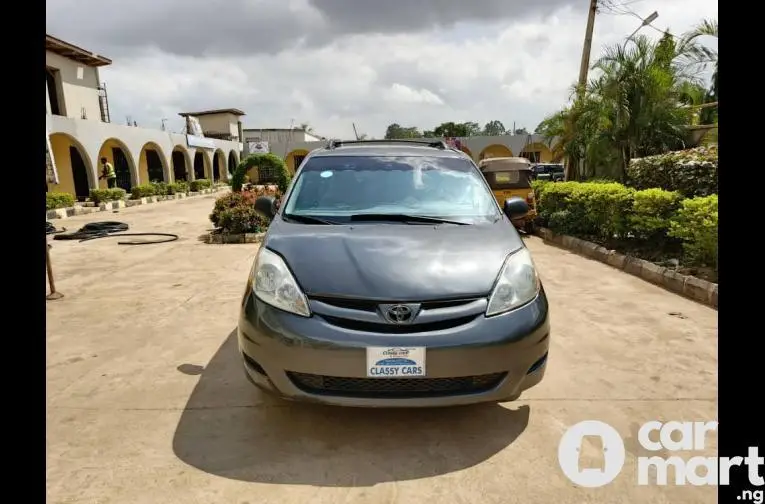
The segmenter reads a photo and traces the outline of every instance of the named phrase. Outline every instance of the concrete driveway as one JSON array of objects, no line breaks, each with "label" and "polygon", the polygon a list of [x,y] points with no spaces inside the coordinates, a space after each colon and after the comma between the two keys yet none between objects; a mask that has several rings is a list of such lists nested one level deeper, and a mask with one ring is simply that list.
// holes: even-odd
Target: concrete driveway
[{"label": "concrete driveway", "polygon": [[[548,373],[542,384],[514,403],[450,409],[416,410],[353,410],[284,403],[264,396],[245,380],[238,357],[234,332],[239,300],[257,245],[206,245],[197,238],[208,229],[214,195],[55,221],[73,231],[88,221],[115,220],[126,221],[134,232],[177,232],[182,238],[174,243],[144,246],[121,246],[110,238],[88,242],[52,241],[52,258],[58,288],[66,297],[47,303],[47,494],[49,503],[319,504],[324,503],[552,503],[617,502],[687,503],[716,502],[716,487],[637,486],[636,457],[643,455],[636,441],[637,426],[649,420],[707,421],[716,418],[716,312],[609,267],[543,244],[537,237],[528,239],[551,302],[553,330]],[[624,436],[628,458],[620,475],[609,485],[596,489],[581,489],[565,478],[557,462],[557,445],[567,427],[589,418],[609,423]],[[712,435],[706,452],[685,455],[716,454],[716,436]],[[599,456],[596,447],[584,444],[583,451]]]}]

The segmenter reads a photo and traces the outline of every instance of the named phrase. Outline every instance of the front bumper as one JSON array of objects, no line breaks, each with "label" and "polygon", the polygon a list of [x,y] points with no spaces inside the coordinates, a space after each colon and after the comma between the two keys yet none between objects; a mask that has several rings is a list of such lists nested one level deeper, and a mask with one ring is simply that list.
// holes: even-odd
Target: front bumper
[{"label": "front bumper", "polygon": [[[380,407],[418,407],[459,405],[483,402],[494,402],[514,399],[523,391],[539,383],[545,374],[550,330],[547,300],[543,290],[533,301],[509,313],[487,318],[481,313],[462,318],[450,327],[441,326],[426,332],[392,334],[372,331],[362,325],[338,323],[339,318],[328,315],[327,304],[310,318],[297,316],[277,309],[259,300],[250,291],[244,296],[238,328],[238,341],[246,374],[255,385],[288,399],[345,406]],[[426,377],[408,379],[366,378],[366,350],[367,346],[426,347]],[[473,303],[480,308],[480,300]],[[319,306],[312,300],[312,307]]]}]

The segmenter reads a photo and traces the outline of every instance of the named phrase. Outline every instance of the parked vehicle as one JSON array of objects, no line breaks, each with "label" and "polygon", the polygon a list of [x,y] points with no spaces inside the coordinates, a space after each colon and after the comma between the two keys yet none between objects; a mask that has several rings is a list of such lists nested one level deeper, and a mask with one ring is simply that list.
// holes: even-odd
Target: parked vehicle
[{"label": "parked vehicle", "polygon": [[517,197],[526,201],[529,211],[524,215],[513,218],[513,223],[518,229],[522,229],[528,234],[533,234],[535,226],[535,221],[537,214],[535,196],[532,186],[533,174],[532,165],[528,159],[521,157],[500,157],[481,160],[478,165],[487,182],[500,205],[509,198]]},{"label": "parked vehicle", "polygon": [[514,400],[542,380],[546,369],[550,331],[548,302],[530,253],[511,221],[530,211],[524,198],[508,198],[500,208],[473,160],[441,142],[387,141],[335,141],[308,154],[280,202],[266,196],[256,204],[273,218],[247,280],[238,323],[238,341],[247,378],[255,385],[287,399],[348,406],[379,407],[426,407]]},{"label": "parked vehicle", "polygon": [[565,170],[563,164],[549,163],[537,164],[533,166],[534,178],[538,180],[563,181],[565,178]]}]

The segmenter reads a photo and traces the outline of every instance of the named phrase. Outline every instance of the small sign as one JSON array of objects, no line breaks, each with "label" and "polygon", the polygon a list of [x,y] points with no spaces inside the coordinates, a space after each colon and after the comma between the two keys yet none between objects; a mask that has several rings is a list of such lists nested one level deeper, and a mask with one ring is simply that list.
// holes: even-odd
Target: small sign
[{"label": "small sign", "polygon": [[405,378],[424,377],[426,374],[425,357],[425,347],[367,347],[367,376],[371,378]]},{"label": "small sign", "polygon": [[269,146],[269,142],[258,141],[260,142],[248,142],[248,149],[249,153],[270,153]]}]

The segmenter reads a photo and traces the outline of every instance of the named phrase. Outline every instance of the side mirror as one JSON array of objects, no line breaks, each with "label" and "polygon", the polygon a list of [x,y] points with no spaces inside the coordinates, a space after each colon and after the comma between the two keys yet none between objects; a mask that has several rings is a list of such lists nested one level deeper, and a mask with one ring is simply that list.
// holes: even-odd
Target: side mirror
[{"label": "side mirror", "polygon": [[519,197],[512,197],[505,201],[503,209],[508,218],[512,220],[520,218],[525,216],[530,210],[529,206],[526,201]]},{"label": "side mirror", "polygon": [[271,219],[273,219],[276,214],[278,210],[278,203],[276,199],[270,196],[262,196],[257,198],[254,205],[256,210]]}]

